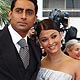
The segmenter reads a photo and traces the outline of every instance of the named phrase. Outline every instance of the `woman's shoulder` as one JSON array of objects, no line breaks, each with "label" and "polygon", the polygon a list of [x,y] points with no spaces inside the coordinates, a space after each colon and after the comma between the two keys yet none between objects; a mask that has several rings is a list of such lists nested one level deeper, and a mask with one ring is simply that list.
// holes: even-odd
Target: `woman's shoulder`
[{"label": "woman's shoulder", "polygon": [[70,57],[68,57],[66,64],[71,68],[69,69],[75,71],[73,72],[78,72],[79,71],[80,73],[80,60],[74,59]]},{"label": "woman's shoulder", "polygon": [[72,59],[72,61],[73,65],[76,70],[80,68],[80,60],[74,59]]},{"label": "woman's shoulder", "polygon": [[80,60],[75,59],[69,56],[67,56],[67,58],[65,60],[66,64],[69,64],[73,66],[73,67],[78,66],[80,66]]},{"label": "woman's shoulder", "polygon": [[71,62],[74,66],[75,64],[80,65],[80,60],[78,60],[68,56],[68,58],[69,62]]},{"label": "woman's shoulder", "polygon": [[80,60],[73,59],[72,62],[73,60],[73,65],[74,66],[70,67],[74,69],[74,76],[78,76],[75,78],[78,80],[80,80]]}]

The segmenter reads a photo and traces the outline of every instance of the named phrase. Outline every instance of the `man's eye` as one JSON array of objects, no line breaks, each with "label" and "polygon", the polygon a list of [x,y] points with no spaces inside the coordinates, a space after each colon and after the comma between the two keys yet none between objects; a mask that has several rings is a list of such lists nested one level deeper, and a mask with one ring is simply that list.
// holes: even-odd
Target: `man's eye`
[{"label": "man's eye", "polygon": [[27,11],[26,14],[28,15],[32,15],[33,12],[31,11]]},{"label": "man's eye", "polygon": [[22,10],[17,9],[16,12],[18,13],[22,13]]}]

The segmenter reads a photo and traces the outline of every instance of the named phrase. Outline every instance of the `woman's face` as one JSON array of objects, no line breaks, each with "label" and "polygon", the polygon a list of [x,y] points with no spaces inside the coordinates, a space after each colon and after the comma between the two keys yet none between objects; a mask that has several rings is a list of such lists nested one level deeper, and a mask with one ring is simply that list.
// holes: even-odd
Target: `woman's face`
[{"label": "woman's face", "polygon": [[50,29],[52,30],[42,30],[39,36],[39,40],[42,47],[43,47],[46,52],[51,54],[56,53],[60,48],[61,50],[61,44],[62,34],[56,30]]},{"label": "woman's face", "polygon": [[77,43],[73,45],[71,50],[68,52],[71,57],[75,59],[80,59],[80,43]]}]

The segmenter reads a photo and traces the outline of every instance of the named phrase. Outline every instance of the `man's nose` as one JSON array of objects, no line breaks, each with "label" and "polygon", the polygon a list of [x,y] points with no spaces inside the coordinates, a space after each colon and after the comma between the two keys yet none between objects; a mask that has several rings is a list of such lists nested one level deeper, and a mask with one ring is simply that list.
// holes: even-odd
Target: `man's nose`
[{"label": "man's nose", "polygon": [[25,19],[26,19],[27,15],[26,17],[26,13],[25,10],[22,14],[22,18]]}]

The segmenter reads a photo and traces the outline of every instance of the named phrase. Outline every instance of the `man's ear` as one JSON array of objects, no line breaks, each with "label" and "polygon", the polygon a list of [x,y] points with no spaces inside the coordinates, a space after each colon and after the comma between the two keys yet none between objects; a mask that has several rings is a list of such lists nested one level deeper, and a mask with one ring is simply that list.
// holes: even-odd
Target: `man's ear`
[{"label": "man's ear", "polygon": [[36,21],[38,16],[35,16],[34,25]]},{"label": "man's ear", "polygon": [[8,12],[9,20],[10,20],[12,15],[12,11],[10,11]]}]

